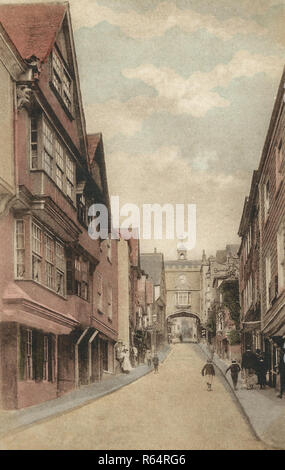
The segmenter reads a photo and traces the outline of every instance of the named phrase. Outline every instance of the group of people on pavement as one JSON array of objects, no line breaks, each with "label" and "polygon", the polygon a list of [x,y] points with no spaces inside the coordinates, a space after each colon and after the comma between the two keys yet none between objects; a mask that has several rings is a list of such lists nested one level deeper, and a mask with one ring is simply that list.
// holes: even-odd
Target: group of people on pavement
[{"label": "group of people on pavement", "polygon": [[[137,364],[137,348],[131,348],[130,355],[128,348],[124,345],[122,341],[119,341],[116,346],[116,357],[119,366],[119,370],[127,375]],[[156,351],[153,356],[149,348],[146,352],[145,357],[147,364],[150,368],[153,363],[155,373],[158,373],[159,359]],[[133,361],[135,357],[136,361]]]},{"label": "group of people on pavement", "polygon": [[[232,381],[234,390],[237,390],[238,376],[242,370],[247,390],[253,389],[256,383],[260,385],[260,389],[264,389],[266,385],[266,377],[267,369],[263,355],[260,350],[256,350],[256,354],[248,348],[244,353],[242,357],[241,367],[234,358],[225,372],[225,376],[230,371]],[[212,386],[215,373],[215,369],[213,363],[213,355],[210,356],[212,357],[208,359],[201,372],[203,377],[205,378],[206,387],[207,391],[212,391]],[[281,398],[283,392],[285,389],[285,342],[284,344],[284,348],[279,367],[281,382]]]}]

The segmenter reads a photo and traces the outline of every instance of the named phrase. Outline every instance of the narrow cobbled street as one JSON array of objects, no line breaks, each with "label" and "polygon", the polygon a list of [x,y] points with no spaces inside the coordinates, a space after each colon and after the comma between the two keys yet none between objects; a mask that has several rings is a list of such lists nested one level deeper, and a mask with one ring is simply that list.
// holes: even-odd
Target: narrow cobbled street
[{"label": "narrow cobbled street", "polygon": [[263,444],[256,439],[238,407],[230,391],[225,386],[223,380],[218,373],[215,379],[212,392],[206,391],[201,372],[204,361],[197,344],[184,343],[173,345],[168,357],[160,367],[158,375],[152,372],[133,383],[92,403],[49,420],[32,426],[25,430],[8,436],[1,441],[1,449],[146,449],[157,449],[161,450],[172,449],[249,449],[260,450],[264,448]]}]

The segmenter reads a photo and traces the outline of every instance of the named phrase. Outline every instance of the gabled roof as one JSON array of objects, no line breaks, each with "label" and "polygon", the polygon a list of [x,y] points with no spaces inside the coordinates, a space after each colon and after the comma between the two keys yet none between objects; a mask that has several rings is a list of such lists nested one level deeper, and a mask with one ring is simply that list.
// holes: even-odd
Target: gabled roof
[{"label": "gabled roof", "polygon": [[96,133],[87,135],[88,147],[89,163],[92,176],[94,180],[102,192],[104,196],[104,201],[109,211],[109,216],[111,216],[110,211],[110,204],[108,187],[107,176],[107,172],[106,167],[102,133]]},{"label": "gabled roof", "polygon": [[44,62],[47,58],[52,49],[59,29],[61,25],[67,10],[67,3],[48,3],[34,4],[13,4],[0,6],[0,21],[4,27],[23,59],[27,59],[33,56],[37,57],[40,61]]},{"label": "gabled roof", "polygon": [[89,134],[87,135],[88,143],[88,149],[90,161],[91,165],[93,160],[93,159],[99,144],[102,139],[102,135],[101,133],[97,133],[95,134]]}]

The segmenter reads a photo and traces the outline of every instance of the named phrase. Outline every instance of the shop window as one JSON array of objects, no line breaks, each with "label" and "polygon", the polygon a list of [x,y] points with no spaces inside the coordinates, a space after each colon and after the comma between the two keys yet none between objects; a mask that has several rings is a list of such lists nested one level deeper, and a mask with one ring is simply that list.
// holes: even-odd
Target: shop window
[{"label": "shop window", "polygon": [[55,366],[54,353],[55,345],[53,335],[47,335],[38,330],[22,327],[20,329],[20,346],[19,369],[20,380],[51,381],[53,381],[55,377],[54,370]]}]

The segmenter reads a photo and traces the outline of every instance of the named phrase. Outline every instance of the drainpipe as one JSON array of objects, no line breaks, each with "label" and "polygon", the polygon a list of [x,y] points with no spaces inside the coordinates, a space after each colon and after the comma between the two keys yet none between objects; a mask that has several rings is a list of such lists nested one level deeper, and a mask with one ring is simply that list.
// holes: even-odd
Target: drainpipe
[{"label": "drainpipe", "polygon": [[96,330],[90,338],[88,342],[88,372],[89,370],[88,377],[88,384],[92,383],[91,382],[92,372],[92,343],[97,335],[98,334],[98,330]]},{"label": "drainpipe", "polygon": [[89,329],[89,327],[85,329],[77,341],[75,345],[75,388],[78,388],[79,386],[79,360],[78,353],[79,345]]}]

